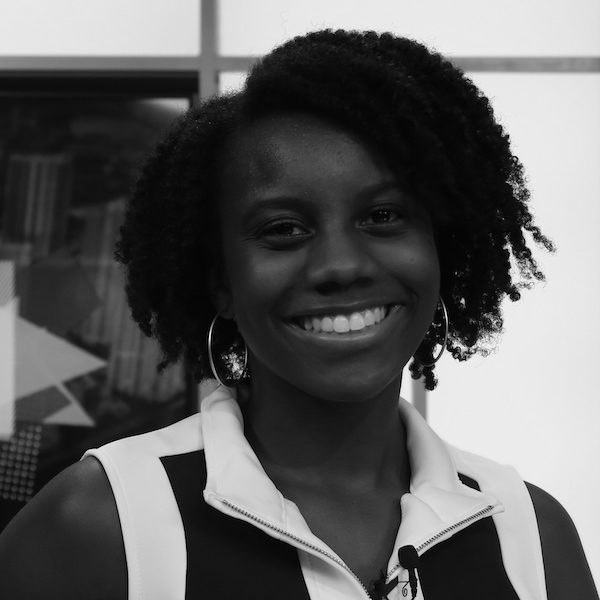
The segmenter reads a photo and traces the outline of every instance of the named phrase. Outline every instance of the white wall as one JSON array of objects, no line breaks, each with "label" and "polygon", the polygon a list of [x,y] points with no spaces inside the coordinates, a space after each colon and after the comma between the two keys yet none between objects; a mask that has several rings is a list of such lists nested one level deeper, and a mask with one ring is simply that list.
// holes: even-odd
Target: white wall
[{"label": "white wall", "polygon": [[[446,439],[460,446],[515,465],[525,478],[546,488],[567,507],[579,528],[596,580],[600,582],[600,513],[592,503],[600,494],[600,444],[596,430],[600,421],[599,374],[600,322],[599,237],[600,153],[600,75],[477,75],[473,78],[490,96],[514,140],[516,149],[528,169],[533,190],[532,203],[540,224],[560,247],[555,257],[541,257],[549,282],[526,294],[520,303],[506,307],[506,333],[497,354],[461,365],[446,357],[439,366],[440,386],[430,397],[430,422]],[[221,0],[221,52],[225,54],[261,54],[288,37],[325,26],[389,30],[425,41],[446,54],[467,56],[514,55],[600,55],[600,3],[594,0],[506,0],[500,3],[475,0],[425,0],[418,2],[403,0]],[[0,68],[2,54],[195,55],[199,49],[197,0],[3,0],[0,4]]]},{"label": "white wall", "polygon": [[524,293],[521,302],[505,304],[505,333],[496,354],[461,364],[446,356],[439,362],[439,388],[429,395],[429,422],[450,443],[516,466],[524,478],[546,489],[564,504],[578,527],[596,578],[600,581],[600,515],[595,504],[600,491],[600,328],[600,234],[600,74],[544,75],[490,74],[474,76],[475,82],[494,99],[494,104],[510,134],[517,154],[526,165],[532,191],[532,205],[539,224],[558,246],[556,255],[536,254],[547,276],[547,283]]},{"label": "white wall", "polygon": [[322,27],[368,29],[391,31],[424,41],[447,53],[459,55],[573,55],[600,54],[600,3],[594,0],[506,0],[500,2],[473,0],[251,0],[220,0],[221,13],[221,53],[229,55],[263,54],[278,43],[292,36]]},{"label": "white wall", "polygon": [[0,0],[0,69],[2,55],[111,56],[119,55],[140,56],[176,56],[197,55],[199,51],[199,0]]}]

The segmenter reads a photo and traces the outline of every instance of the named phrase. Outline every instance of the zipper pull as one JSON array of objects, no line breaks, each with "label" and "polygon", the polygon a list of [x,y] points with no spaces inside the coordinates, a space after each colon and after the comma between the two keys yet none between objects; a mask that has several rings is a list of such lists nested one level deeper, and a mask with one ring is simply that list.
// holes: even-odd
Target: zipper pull
[{"label": "zipper pull", "polygon": [[373,600],[387,600],[389,594],[398,584],[398,577],[393,578],[390,582],[386,583],[386,576],[385,571],[381,570],[379,578],[375,580],[372,580],[368,590],[369,594]]},{"label": "zipper pull", "polygon": [[419,557],[414,546],[410,545],[401,547],[398,551],[398,558],[401,566],[408,571],[409,577],[409,583],[411,590],[411,599],[414,600],[417,594],[418,585],[416,572],[419,564]]}]

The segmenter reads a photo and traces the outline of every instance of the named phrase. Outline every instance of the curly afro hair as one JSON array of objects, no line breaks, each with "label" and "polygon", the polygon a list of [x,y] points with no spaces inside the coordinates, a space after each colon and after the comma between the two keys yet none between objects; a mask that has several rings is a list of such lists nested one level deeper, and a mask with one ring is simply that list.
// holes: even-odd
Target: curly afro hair
[{"label": "curly afro hair", "polygon": [[[489,345],[502,330],[501,302],[505,296],[517,301],[522,289],[543,278],[524,236],[551,251],[553,244],[533,223],[522,166],[511,151],[508,136],[496,121],[488,101],[463,73],[440,55],[414,41],[385,33],[323,30],[293,39],[272,51],[252,68],[241,93],[212,98],[182,115],[147,160],[129,202],[115,258],[126,267],[128,301],[134,318],[146,335],[155,337],[164,353],[160,369],[183,358],[198,380],[211,376],[205,344],[207,330],[215,311],[208,293],[208,272],[221,259],[217,210],[220,161],[227,144],[241,128],[269,115],[302,111],[316,115],[350,131],[385,159],[403,187],[426,206],[433,223],[441,270],[441,294],[450,317],[447,348],[458,361],[489,352]],[[426,389],[434,389],[436,382],[431,364],[441,327],[434,325],[424,339],[410,367],[414,379],[424,375]]]}]

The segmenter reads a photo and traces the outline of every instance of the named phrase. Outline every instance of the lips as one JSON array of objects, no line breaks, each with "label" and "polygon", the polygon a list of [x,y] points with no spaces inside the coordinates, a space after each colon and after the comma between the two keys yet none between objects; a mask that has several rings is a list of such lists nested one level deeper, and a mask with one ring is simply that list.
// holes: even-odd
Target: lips
[{"label": "lips", "polygon": [[388,316],[390,309],[387,305],[381,305],[360,311],[356,311],[345,313],[338,312],[331,314],[326,314],[305,316],[294,319],[294,323],[307,332],[322,333],[333,333],[342,334],[360,331],[378,324]]}]

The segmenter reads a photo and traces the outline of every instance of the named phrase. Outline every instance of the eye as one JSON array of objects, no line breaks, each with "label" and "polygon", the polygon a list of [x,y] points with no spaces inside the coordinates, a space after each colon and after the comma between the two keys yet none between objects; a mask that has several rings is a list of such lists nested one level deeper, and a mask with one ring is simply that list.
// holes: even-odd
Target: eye
[{"label": "eye", "polygon": [[394,230],[405,221],[405,216],[398,208],[384,207],[380,207],[371,211],[361,223],[362,226],[372,230],[379,230],[383,233],[390,232],[389,230]]},{"label": "eye", "polygon": [[288,237],[291,236],[302,235],[306,233],[304,229],[296,223],[287,221],[272,223],[261,230],[261,235]]},{"label": "eye", "polygon": [[294,220],[277,220],[266,224],[258,231],[255,237],[270,246],[275,247],[287,247],[304,241],[311,233],[304,224]]},{"label": "eye", "polygon": [[369,223],[376,224],[384,224],[392,222],[398,218],[397,212],[390,209],[378,209],[369,215],[365,221],[365,223]]}]

